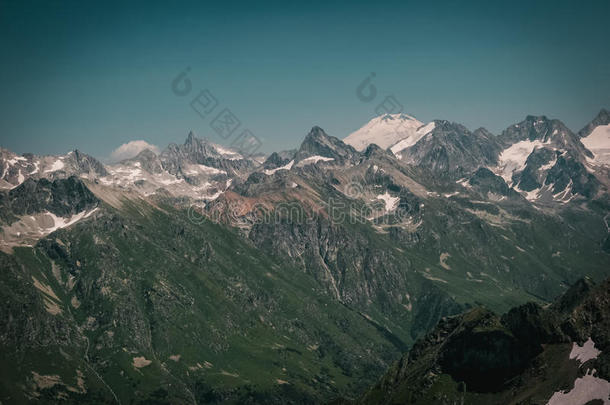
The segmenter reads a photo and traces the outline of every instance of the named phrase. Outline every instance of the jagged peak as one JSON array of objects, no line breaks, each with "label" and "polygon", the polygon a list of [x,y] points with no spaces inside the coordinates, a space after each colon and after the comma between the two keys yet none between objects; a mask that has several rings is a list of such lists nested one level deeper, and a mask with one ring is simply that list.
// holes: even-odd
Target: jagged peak
[{"label": "jagged peak", "polygon": [[68,152],[67,156],[71,155],[75,155],[74,156],[76,159],[78,161],[82,159],[90,159],[95,161],[98,159],[96,159],[92,156],[83,152],[78,149],[71,150],[73,151]]},{"label": "jagged peak", "polygon": [[314,126],[305,137],[295,157],[297,161],[301,159],[316,155],[336,159],[346,158],[356,153],[355,149],[351,146],[346,144],[338,138],[328,135],[323,129],[318,126]]},{"label": "jagged peak", "polygon": [[328,145],[333,145],[335,140],[341,142],[337,139],[327,134],[321,127],[317,126],[313,126],[307,134],[302,142],[301,149],[306,145],[312,142],[318,143],[322,143]]},{"label": "jagged peak", "polygon": [[182,147],[177,147],[180,149],[192,150],[203,150],[207,154],[218,154],[217,149],[218,145],[216,145],[211,142],[206,138],[197,137],[195,133],[191,130],[188,134],[186,139]]},{"label": "jagged peak", "polygon": [[328,136],[322,128],[316,125],[312,127],[307,136],[308,137],[314,137],[318,138],[319,137],[323,137]]},{"label": "jagged peak", "polygon": [[552,141],[553,140],[563,145],[568,144],[572,144],[575,142],[574,135],[566,125],[561,120],[548,118],[546,115],[527,115],[523,121],[513,124],[504,130],[499,137],[501,141],[508,145],[521,141],[527,140],[531,141],[538,140],[544,142]]},{"label": "jagged peak", "polygon": [[273,152],[267,157],[263,163],[263,167],[267,169],[273,169],[278,167],[283,166],[293,159],[296,151],[291,153],[288,151],[283,151],[281,152]]},{"label": "jagged peak", "polygon": [[191,144],[197,141],[198,139],[195,135],[193,131],[191,129],[188,134],[184,144],[186,145]]},{"label": "jagged peak", "polygon": [[610,125],[610,112],[607,108],[602,108],[595,118],[577,133],[582,138],[587,136],[597,127],[603,125]]},{"label": "jagged peak", "polygon": [[606,109],[607,108],[602,108],[593,121],[596,121],[605,122],[605,124],[610,123],[610,110]]},{"label": "jagged peak", "polygon": [[522,124],[528,125],[532,128],[541,131],[548,127],[560,131],[571,132],[567,126],[560,120],[555,118],[549,118],[545,115],[535,116],[528,115],[525,120],[518,124]]},{"label": "jagged peak", "polygon": [[190,130],[188,134],[186,140],[185,138],[184,146],[196,146],[200,145],[213,146],[211,147],[217,146],[211,142],[206,138],[201,138],[196,135],[194,131]]},{"label": "jagged peak", "polygon": [[458,130],[464,132],[471,132],[465,126],[459,123],[441,119],[438,119],[433,121],[435,124],[435,129],[431,132],[445,132],[449,131]]}]

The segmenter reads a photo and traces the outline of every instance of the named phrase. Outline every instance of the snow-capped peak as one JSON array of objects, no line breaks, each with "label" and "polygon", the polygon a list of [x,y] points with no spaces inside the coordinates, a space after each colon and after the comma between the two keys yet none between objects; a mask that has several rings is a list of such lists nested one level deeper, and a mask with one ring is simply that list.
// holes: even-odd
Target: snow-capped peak
[{"label": "snow-capped peak", "polygon": [[362,127],[345,138],[343,142],[355,148],[356,150],[361,151],[371,144],[375,144],[384,149],[385,149],[405,139],[413,137],[417,133],[417,129],[426,124],[409,115],[400,113],[402,114],[383,114],[372,119]]},{"label": "snow-capped peak", "polygon": [[600,125],[594,128],[588,136],[581,138],[582,144],[594,154],[594,158],[589,160],[589,162],[598,165],[610,165],[610,124],[606,125]]}]

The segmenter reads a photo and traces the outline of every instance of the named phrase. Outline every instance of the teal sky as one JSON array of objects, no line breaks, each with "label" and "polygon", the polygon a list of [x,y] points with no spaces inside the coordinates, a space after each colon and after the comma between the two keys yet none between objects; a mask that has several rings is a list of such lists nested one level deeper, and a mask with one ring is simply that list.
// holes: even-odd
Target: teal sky
[{"label": "teal sky", "polygon": [[[189,129],[220,144],[229,144],[210,129],[211,117],[201,118],[188,105],[199,90],[208,89],[220,102],[215,112],[228,107],[241,122],[263,142],[262,151],[295,148],[312,125],[319,125],[332,135],[344,137],[374,116],[375,106],[391,93],[404,107],[404,111],[423,121],[439,118],[460,122],[472,129],[483,126],[496,133],[529,114],[544,114],[562,120],[575,131],[592,119],[602,107],[610,108],[610,1],[577,1],[445,2],[238,2],[132,2],[129,6],[118,2],[0,0],[0,83],[0,145],[20,153],[55,154],[77,148],[102,159],[121,144],[139,138],[161,147],[171,142],[183,142]],[[171,81],[188,65],[193,88],[191,95],[179,98],[171,90]],[[375,72],[376,99],[368,103],[356,98],[356,88],[371,72]]]}]

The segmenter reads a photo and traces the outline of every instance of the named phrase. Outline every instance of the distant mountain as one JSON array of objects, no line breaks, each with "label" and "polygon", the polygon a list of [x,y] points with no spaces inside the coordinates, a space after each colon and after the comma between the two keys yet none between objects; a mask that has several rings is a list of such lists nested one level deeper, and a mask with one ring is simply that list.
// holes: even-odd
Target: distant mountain
[{"label": "distant mountain", "polygon": [[197,138],[191,131],[183,145],[170,144],[162,153],[160,157],[164,164],[165,169],[172,174],[178,173],[185,164],[196,164],[203,165],[230,172],[230,174],[238,174],[250,170],[254,167],[254,163],[250,160],[245,158],[236,152],[211,143],[205,140]]},{"label": "distant mountain", "polygon": [[582,129],[578,132],[578,136],[582,138],[586,137],[592,133],[598,126],[604,126],[610,124],[610,111],[604,108],[603,108],[593,120]]},{"label": "distant mountain", "polygon": [[439,120],[434,122],[434,128],[417,142],[400,153],[401,159],[411,164],[421,166],[439,173],[450,173],[454,176],[461,176],[479,167],[492,165],[496,162],[499,149],[498,140],[487,131],[482,128],[472,132],[459,124]]},{"label": "distant mountain", "polygon": [[578,133],[584,146],[591,152],[591,158],[587,162],[596,168],[594,169],[598,171],[600,167],[610,167],[610,113],[608,110],[602,109],[596,118]]},{"label": "distant mountain", "polygon": [[254,167],[260,166],[256,162],[245,158],[236,152],[196,137],[191,131],[183,145],[170,144],[159,156],[149,150],[144,150],[134,158],[123,161],[108,167],[110,175],[98,179],[101,183],[108,185],[113,184],[136,191],[145,195],[152,195],[164,190],[177,199],[185,197],[201,201],[213,199],[226,190],[233,177],[240,177],[252,171]]},{"label": "distant mountain", "polygon": [[34,244],[40,239],[57,230],[71,225],[89,216],[98,209],[99,201],[78,177],[74,176],[65,179],[59,179],[51,181],[46,179],[34,180],[30,178],[7,193],[0,193],[0,223],[2,231],[0,235],[0,250],[9,251],[15,246]]},{"label": "distant mountain", "polygon": [[267,157],[263,163],[263,170],[269,171],[270,170],[274,170],[281,167],[285,166],[292,161],[293,161],[295,156],[297,152],[296,150],[290,150],[288,151],[274,152],[270,154],[268,158]]},{"label": "distant mountain", "polygon": [[9,189],[17,186],[29,178],[37,179],[42,178],[53,179],[66,178],[74,175],[84,177],[95,177],[104,176],[108,174],[104,165],[96,159],[77,150],[72,151],[65,155],[61,156],[38,156],[31,154],[26,154],[19,156],[5,149],[0,149],[0,189]]},{"label": "distant mountain", "polygon": [[[348,143],[357,144],[361,147],[372,143],[387,148],[405,163],[431,170],[438,176],[449,176],[461,181],[480,168],[485,167],[504,179],[508,186],[519,192],[528,200],[543,203],[552,201],[563,202],[569,201],[578,195],[590,197],[607,188],[610,150],[610,117],[607,110],[602,110],[594,120],[576,135],[560,121],[542,116],[528,116],[521,122],[510,126],[497,137],[482,127],[472,132],[460,124],[437,120],[425,125],[409,116],[389,115],[377,117],[344,140]],[[397,132],[396,128],[407,123],[411,125],[406,132]],[[390,141],[395,142],[397,136],[403,138],[392,145]]]},{"label": "distant mountain", "polygon": [[517,190],[524,192],[527,199],[540,201],[545,200],[554,200],[567,201],[578,195],[590,197],[597,193],[601,183],[587,167],[587,159],[592,156],[590,151],[586,149],[577,136],[558,120],[551,120],[545,117],[528,116],[525,120],[508,128],[498,137],[504,148],[499,157],[499,161],[495,171]]},{"label": "distant mountain", "polygon": [[401,142],[404,147],[412,145],[425,134],[425,131],[417,131],[426,125],[415,118],[406,114],[385,114],[374,118],[362,127],[342,140],[343,142],[353,147],[359,151],[363,151],[371,144],[375,144],[384,149],[386,149]]},{"label": "distant mountain", "polygon": [[334,161],[338,163],[343,163],[350,160],[355,156],[356,152],[352,147],[344,143],[337,138],[327,135],[324,130],[319,127],[314,126],[306,136],[296,154],[295,155],[295,163],[306,164],[309,162],[326,161]]}]

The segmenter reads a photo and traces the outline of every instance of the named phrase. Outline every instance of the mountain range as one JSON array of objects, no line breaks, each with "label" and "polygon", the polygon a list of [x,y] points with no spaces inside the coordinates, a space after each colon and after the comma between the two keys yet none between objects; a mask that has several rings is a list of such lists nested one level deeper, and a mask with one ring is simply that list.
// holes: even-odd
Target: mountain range
[{"label": "mountain range", "polygon": [[[62,156],[19,155],[0,149],[0,297],[6,306],[0,315],[0,343],[5,360],[0,365],[0,400],[9,403],[45,402],[140,403],[322,403],[334,400],[392,403],[397,398],[422,403],[453,403],[459,399],[505,401],[509,379],[540,373],[531,363],[566,366],[566,374],[555,382],[517,385],[510,391],[548,402],[561,387],[585,376],[563,357],[571,344],[584,345],[590,336],[604,354],[606,339],[589,324],[569,331],[569,319],[607,317],[567,302],[576,285],[600,298],[608,286],[590,287],[610,276],[610,113],[605,109],[577,134],[555,119],[533,115],[497,134],[443,120],[424,123],[406,114],[382,114],[342,140],[313,126],[298,149],[273,153],[261,160],[189,134],[182,145],[171,144],[158,154],[148,149],[118,163],[104,164],[77,149]],[[457,356],[466,347],[478,362],[488,343],[512,357],[494,359],[511,367],[490,377],[492,394],[477,386],[476,364]],[[531,336],[518,335],[546,317],[555,321],[532,332],[537,340],[523,345]],[[605,359],[591,377],[608,381]],[[499,364],[482,359],[495,372]],[[563,294],[560,303],[545,307]]]}]

